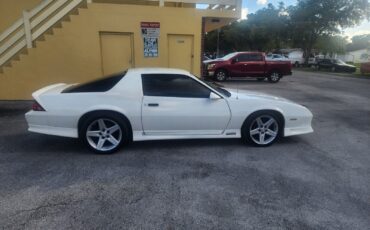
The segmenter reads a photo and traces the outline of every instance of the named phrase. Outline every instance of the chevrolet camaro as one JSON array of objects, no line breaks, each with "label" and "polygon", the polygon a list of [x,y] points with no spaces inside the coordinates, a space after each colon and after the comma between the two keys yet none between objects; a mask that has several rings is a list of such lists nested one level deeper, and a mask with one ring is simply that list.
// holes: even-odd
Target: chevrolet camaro
[{"label": "chevrolet camaro", "polygon": [[83,84],[55,84],[41,89],[33,93],[34,102],[30,111],[25,115],[31,132],[75,138],[79,138],[90,149],[99,153],[111,153],[117,151],[121,146],[133,141],[173,139],[225,138],[240,138],[244,141],[257,146],[269,146],[282,137],[308,133],[313,132],[311,125],[313,115],[307,108],[286,99],[256,92],[224,88],[218,85],[203,81],[186,71],[174,69],[158,68],[138,68],[129,70]]}]

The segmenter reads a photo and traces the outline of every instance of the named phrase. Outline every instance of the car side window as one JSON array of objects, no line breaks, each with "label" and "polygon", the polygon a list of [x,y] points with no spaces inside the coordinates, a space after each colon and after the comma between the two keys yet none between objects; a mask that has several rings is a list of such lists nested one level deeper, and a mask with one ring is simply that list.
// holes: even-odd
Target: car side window
[{"label": "car side window", "polygon": [[[250,61],[262,61],[263,59],[262,55],[260,54],[250,54],[250,59],[249,57]],[[278,58],[277,56],[276,58]]]},{"label": "car side window", "polygon": [[209,89],[188,76],[176,74],[142,74],[143,92],[145,96],[152,96],[171,97],[194,98],[209,98],[211,92]]},{"label": "car side window", "polygon": [[248,62],[249,60],[249,55],[247,54],[242,54],[237,57],[238,62]]},{"label": "car side window", "polygon": [[[263,59],[263,58],[261,54],[242,54],[237,57],[239,63],[240,62],[245,62],[262,61]],[[272,56],[272,58],[275,58],[275,56]]]}]

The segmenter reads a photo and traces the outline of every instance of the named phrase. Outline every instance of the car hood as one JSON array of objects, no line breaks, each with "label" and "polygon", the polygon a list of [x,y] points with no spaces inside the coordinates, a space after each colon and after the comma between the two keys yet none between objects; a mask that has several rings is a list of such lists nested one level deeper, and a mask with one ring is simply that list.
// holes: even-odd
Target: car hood
[{"label": "car hood", "polygon": [[236,99],[244,99],[257,98],[267,100],[288,102],[295,103],[285,98],[275,96],[260,92],[245,90],[232,89],[226,88],[231,94],[231,98]]},{"label": "car hood", "polygon": [[212,64],[225,62],[228,61],[221,58],[217,58],[219,59],[209,60],[210,61],[206,64]]}]

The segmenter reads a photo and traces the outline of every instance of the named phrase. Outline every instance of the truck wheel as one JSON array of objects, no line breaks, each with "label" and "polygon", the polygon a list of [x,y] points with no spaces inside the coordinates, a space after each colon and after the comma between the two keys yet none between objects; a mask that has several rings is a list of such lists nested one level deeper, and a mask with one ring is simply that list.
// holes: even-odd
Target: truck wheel
[{"label": "truck wheel", "polygon": [[227,78],[227,72],[224,70],[218,70],[217,72],[216,70],[215,76],[216,80],[220,82],[225,81]]},{"label": "truck wheel", "polygon": [[269,82],[274,83],[280,82],[279,81],[281,78],[281,74],[278,72],[277,71],[273,71],[268,78]]}]

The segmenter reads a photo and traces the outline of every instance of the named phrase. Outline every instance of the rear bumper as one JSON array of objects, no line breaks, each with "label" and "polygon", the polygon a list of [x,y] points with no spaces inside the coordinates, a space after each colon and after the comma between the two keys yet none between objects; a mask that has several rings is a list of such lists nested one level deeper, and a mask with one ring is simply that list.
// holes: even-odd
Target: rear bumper
[{"label": "rear bumper", "polygon": [[47,112],[30,111],[24,115],[27,121],[28,125],[28,131],[38,133],[50,135],[60,136],[65,137],[78,138],[78,132],[76,128],[60,127],[56,127],[49,124],[49,116]]}]

